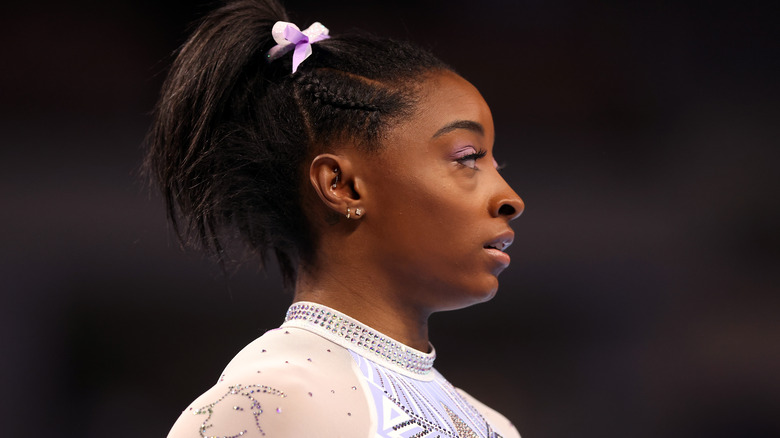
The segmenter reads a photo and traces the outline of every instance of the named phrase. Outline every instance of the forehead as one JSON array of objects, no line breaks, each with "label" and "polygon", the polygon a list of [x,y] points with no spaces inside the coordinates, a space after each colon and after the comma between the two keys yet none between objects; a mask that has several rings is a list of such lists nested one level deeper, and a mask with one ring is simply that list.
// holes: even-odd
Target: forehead
[{"label": "forehead", "polygon": [[435,178],[446,178],[445,172],[453,167],[441,163],[449,164],[456,149],[471,146],[476,150],[491,152],[494,140],[493,120],[488,105],[474,86],[453,72],[438,72],[422,78],[415,88],[417,98],[411,115],[400,121],[386,131],[377,154],[358,153],[355,158],[367,171],[364,175],[367,181],[382,186],[389,178],[395,180],[400,176],[418,182]]},{"label": "forehead", "polygon": [[448,71],[443,71],[428,75],[418,87],[418,98],[413,116],[395,127],[390,137],[408,137],[412,136],[419,141],[426,141],[432,139],[440,134],[443,128],[450,126],[464,127],[470,124],[478,124],[483,128],[485,140],[492,144],[494,133],[493,122],[489,107],[477,89],[470,83],[455,73]]}]

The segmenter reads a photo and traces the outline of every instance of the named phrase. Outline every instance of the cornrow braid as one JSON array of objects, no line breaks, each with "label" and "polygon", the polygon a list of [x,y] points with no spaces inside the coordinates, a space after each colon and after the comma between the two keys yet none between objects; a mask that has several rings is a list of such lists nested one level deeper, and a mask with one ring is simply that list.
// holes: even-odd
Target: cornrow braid
[{"label": "cornrow braid", "polygon": [[369,150],[375,150],[378,146],[378,138],[390,122],[409,113],[414,99],[401,90],[360,76],[327,69],[319,69],[297,76],[296,81],[307,121],[306,125],[310,127],[313,140],[322,143],[328,143],[347,133],[355,143]]},{"label": "cornrow braid", "polygon": [[[320,78],[314,77],[312,74],[307,76],[299,76],[297,81],[302,87],[303,91],[310,93],[316,102],[346,109],[354,109],[372,112],[377,111],[381,108],[374,104],[353,100],[354,96],[349,96],[337,93],[327,87]],[[352,90],[348,87],[347,91]]]},{"label": "cornrow braid", "polygon": [[306,179],[302,173],[307,156],[346,141],[368,151],[379,150],[383,133],[393,124],[411,115],[415,104],[415,86],[427,72],[450,69],[426,50],[410,44],[368,35],[334,35],[313,45],[313,54],[291,75],[292,54],[287,54],[269,63],[266,54],[275,44],[270,32],[276,20],[288,21],[286,12],[277,0],[233,0],[206,16],[177,54],[155,107],[153,124],[147,138],[146,171],[160,187],[174,228],[184,244],[201,247],[224,261],[222,236],[232,229],[259,257],[264,266],[268,253],[275,255],[288,286],[293,285],[298,265],[314,253],[315,239],[302,203]]}]

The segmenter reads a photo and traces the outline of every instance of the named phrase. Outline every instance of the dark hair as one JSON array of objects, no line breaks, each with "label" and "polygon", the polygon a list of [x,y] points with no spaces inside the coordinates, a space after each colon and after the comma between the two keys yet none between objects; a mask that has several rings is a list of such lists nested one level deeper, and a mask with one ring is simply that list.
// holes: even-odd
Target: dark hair
[{"label": "dark hair", "polygon": [[223,262],[222,230],[233,228],[265,264],[269,250],[275,254],[288,286],[294,280],[298,263],[314,252],[314,237],[302,206],[303,168],[307,159],[338,141],[346,140],[368,152],[378,149],[383,132],[393,123],[411,114],[414,103],[414,83],[429,70],[450,69],[427,51],[410,44],[368,35],[336,35],[313,45],[313,54],[292,74],[291,53],[269,63],[266,53],[275,44],[270,31],[277,20],[289,21],[286,12],[276,0],[241,0],[229,2],[206,16],[178,52],[161,92],[147,141],[146,169],[163,191],[169,217],[182,242],[203,247]]}]

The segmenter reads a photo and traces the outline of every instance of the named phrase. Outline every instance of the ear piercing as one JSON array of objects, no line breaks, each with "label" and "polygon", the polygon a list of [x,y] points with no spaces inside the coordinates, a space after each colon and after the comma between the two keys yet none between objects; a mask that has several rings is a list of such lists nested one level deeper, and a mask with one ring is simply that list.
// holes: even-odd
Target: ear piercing
[{"label": "ear piercing", "polygon": [[[337,188],[339,179],[340,172],[338,167],[334,167],[333,170],[335,177],[331,185],[331,189],[334,190]],[[360,218],[364,213],[364,209],[357,207],[359,208],[355,208],[354,213],[355,218]],[[353,218],[352,217],[353,212],[351,207],[347,207],[345,215],[347,219]]]},{"label": "ear piercing", "polygon": [[337,184],[339,180],[339,170],[338,168],[334,168],[333,170],[336,175],[334,180],[332,184],[331,185],[331,189],[334,190],[337,188]]},{"label": "ear piercing", "polygon": [[[361,208],[355,208],[354,212],[354,216],[357,218],[361,217],[364,213],[364,210]],[[347,206],[346,213],[346,218],[349,219],[353,216],[352,215],[351,208]]]}]

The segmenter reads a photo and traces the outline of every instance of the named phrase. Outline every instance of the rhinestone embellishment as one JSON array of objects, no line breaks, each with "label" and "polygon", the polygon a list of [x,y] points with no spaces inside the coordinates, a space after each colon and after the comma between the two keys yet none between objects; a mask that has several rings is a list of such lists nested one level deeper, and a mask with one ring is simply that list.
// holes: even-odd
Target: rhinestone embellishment
[{"label": "rhinestone embellishment", "polygon": [[[264,410],[255,395],[266,394],[277,396],[284,398],[286,394],[274,388],[263,385],[243,385],[239,384],[228,387],[228,392],[214,402],[192,411],[193,415],[206,415],[206,418],[199,427],[199,435],[204,438],[237,438],[245,434],[249,431],[245,429],[231,435],[216,436],[208,434],[208,429],[212,428],[214,424],[210,423],[216,407],[219,403],[228,398],[241,402],[245,399],[248,401],[255,421],[255,425],[260,434],[266,436],[260,425],[260,416]],[[243,407],[239,405],[233,405],[231,410],[238,411],[244,411]],[[279,408],[276,412],[280,412]]]},{"label": "rhinestone embellishment", "polygon": [[346,315],[324,306],[306,302],[299,302],[291,306],[288,310],[285,321],[302,321],[319,332],[326,332],[330,336],[335,335],[348,341],[356,351],[363,351],[368,353],[367,358],[381,359],[412,373],[425,376],[431,372],[435,358],[435,352],[428,354],[420,352],[380,333]]},{"label": "rhinestone embellishment", "polygon": [[473,430],[451,410],[447,406],[442,403],[442,405],[454,424],[459,438],[480,438],[478,434]]}]

